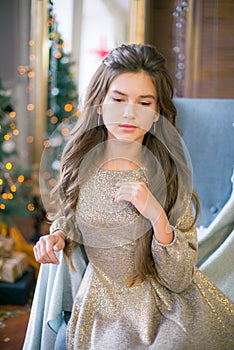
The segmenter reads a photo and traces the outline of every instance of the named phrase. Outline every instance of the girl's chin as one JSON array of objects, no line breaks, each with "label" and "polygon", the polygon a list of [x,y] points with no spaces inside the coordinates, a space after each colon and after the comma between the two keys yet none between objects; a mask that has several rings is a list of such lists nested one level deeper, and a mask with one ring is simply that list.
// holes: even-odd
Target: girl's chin
[{"label": "girl's chin", "polygon": [[113,140],[118,141],[122,143],[126,143],[128,144],[134,142],[142,143],[144,137],[136,138],[137,137],[121,136],[117,136],[119,137],[114,136],[107,139],[109,140]]},{"label": "girl's chin", "polygon": [[142,143],[145,135],[145,133],[140,133],[142,134],[138,135],[133,131],[136,131],[136,129],[131,131],[127,130],[128,131],[123,130],[120,132],[114,132],[108,131],[108,140],[116,140],[130,142],[137,142]]}]

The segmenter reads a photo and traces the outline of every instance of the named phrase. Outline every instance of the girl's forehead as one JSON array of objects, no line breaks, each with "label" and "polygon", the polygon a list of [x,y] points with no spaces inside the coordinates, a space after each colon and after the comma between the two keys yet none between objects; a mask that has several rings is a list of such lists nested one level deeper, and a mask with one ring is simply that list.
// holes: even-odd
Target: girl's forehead
[{"label": "girl's forehead", "polygon": [[124,93],[131,92],[139,92],[140,94],[144,93],[156,95],[156,88],[150,76],[147,72],[143,71],[139,72],[130,72],[122,73],[116,76],[112,81],[109,88],[109,91],[117,90],[121,89],[120,91]]}]

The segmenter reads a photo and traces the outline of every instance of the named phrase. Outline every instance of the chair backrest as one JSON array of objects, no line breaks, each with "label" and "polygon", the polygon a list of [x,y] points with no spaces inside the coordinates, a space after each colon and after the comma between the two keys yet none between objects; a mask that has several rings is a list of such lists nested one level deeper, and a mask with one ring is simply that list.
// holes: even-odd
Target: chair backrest
[{"label": "chair backrest", "polygon": [[200,199],[201,209],[201,214],[198,221],[198,225],[208,226],[213,220],[222,208],[230,196],[232,188],[231,177],[233,172],[234,160],[234,99],[204,99],[182,98],[176,98],[174,100],[177,110],[177,124],[190,155],[193,167],[194,187]]}]

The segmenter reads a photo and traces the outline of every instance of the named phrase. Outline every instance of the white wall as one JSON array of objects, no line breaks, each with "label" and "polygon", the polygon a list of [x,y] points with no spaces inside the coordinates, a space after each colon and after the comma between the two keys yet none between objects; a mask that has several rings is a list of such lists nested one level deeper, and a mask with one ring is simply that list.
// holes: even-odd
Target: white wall
[{"label": "white wall", "polygon": [[83,5],[82,23],[81,32],[80,61],[79,62],[79,75],[78,79],[79,93],[81,100],[85,92],[91,77],[103,58],[98,53],[99,50],[110,50],[121,43],[126,42],[127,34],[128,6],[127,8],[128,1],[123,1],[125,4],[123,8],[120,1],[89,0],[84,0]]},{"label": "white wall", "polygon": [[72,38],[73,32],[72,34],[73,24],[73,13],[74,1],[72,0],[54,0],[54,12],[56,15],[56,19],[58,23],[58,30],[61,34],[64,41],[64,52],[70,53],[72,50]]},{"label": "white wall", "polygon": [[97,52],[102,49],[106,50],[110,50],[127,40],[127,29],[129,5],[129,0],[54,0],[54,10],[58,24],[58,29],[64,41],[66,51],[70,53],[75,58],[76,66],[75,72],[80,100],[82,100],[84,94],[90,79],[95,70],[103,58]]}]

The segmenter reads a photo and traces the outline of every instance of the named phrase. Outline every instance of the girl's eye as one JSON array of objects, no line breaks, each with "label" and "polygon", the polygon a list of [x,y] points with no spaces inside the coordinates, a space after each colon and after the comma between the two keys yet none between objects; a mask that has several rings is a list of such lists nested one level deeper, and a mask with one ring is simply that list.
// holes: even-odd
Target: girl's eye
[{"label": "girl's eye", "polygon": [[116,103],[123,102],[123,99],[119,98],[116,98],[112,97],[113,102],[118,102]]},{"label": "girl's eye", "polygon": [[151,102],[147,102],[143,101],[139,103],[143,106],[150,106],[151,104]]}]

